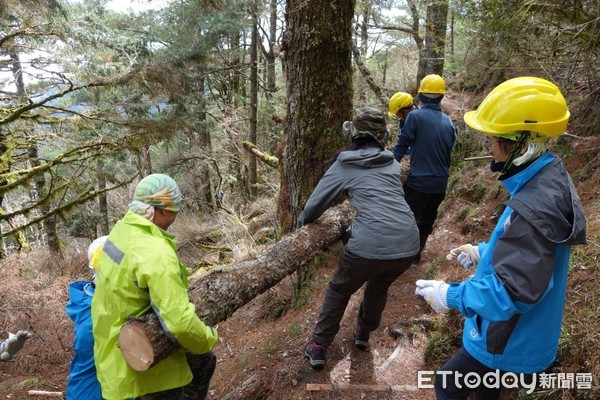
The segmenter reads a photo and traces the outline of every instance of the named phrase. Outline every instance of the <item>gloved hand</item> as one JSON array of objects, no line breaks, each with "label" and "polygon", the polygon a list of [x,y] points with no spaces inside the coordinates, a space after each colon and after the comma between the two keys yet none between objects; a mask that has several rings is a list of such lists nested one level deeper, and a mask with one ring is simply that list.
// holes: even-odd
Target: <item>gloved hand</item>
[{"label": "gloved hand", "polygon": [[417,280],[415,294],[422,296],[425,300],[436,312],[440,313],[450,310],[448,309],[446,296],[449,285],[443,281],[439,280]]},{"label": "gloved hand", "polygon": [[455,259],[467,270],[471,268],[476,270],[480,257],[478,246],[475,246],[470,244],[466,244],[451,250],[446,257],[448,260]]},{"label": "gloved hand", "polygon": [[32,333],[25,331],[19,331],[15,334],[9,333],[9,337],[4,341],[0,344],[0,360],[5,361],[10,361],[15,354],[22,348],[26,340],[32,337]]}]

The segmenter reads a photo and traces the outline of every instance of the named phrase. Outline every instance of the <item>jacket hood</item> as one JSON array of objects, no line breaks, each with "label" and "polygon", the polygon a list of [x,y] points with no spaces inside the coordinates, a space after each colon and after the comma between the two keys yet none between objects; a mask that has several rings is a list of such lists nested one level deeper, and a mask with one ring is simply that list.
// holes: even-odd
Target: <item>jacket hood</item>
[{"label": "jacket hood", "polygon": [[387,150],[383,150],[379,146],[375,145],[376,146],[369,146],[361,148],[357,150],[349,151],[344,151],[340,153],[337,159],[341,163],[354,165],[366,168],[375,168],[391,164],[394,160],[393,153]]},{"label": "jacket hood", "polygon": [[94,291],[94,287],[90,282],[84,281],[76,281],[69,284],[69,300],[66,305],[66,312],[76,325],[81,323],[90,316],[90,307]]},{"label": "jacket hood", "polygon": [[514,195],[506,204],[525,217],[549,240],[558,244],[577,245],[586,243],[586,220],[581,202],[573,183],[562,162],[548,151],[528,168],[508,180],[516,180],[529,170],[535,170],[536,165],[542,168],[541,172],[536,174],[529,180],[523,180],[523,188]]}]

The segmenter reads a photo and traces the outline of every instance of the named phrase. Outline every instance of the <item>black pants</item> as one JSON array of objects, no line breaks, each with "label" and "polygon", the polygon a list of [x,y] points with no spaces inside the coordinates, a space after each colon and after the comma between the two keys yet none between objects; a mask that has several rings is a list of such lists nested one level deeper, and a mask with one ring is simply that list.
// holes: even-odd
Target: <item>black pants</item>
[{"label": "black pants", "polygon": [[[462,347],[451,357],[452,358],[441,367],[436,376],[435,384],[436,400],[452,400],[467,399],[470,393],[475,392],[478,400],[497,400],[500,396],[501,388],[489,388],[482,384],[474,388],[468,387],[464,379],[465,375],[469,373],[476,373],[481,379],[488,373],[496,371],[481,363],[474,358]],[[439,371],[451,371],[454,373],[446,375],[445,382],[443,376]],[[457,372],[461,374],[458,380],[455,378],[458,376]],[[500,377],[505,372],[500,371]]]},{"label": "black pants", "polygon": [[193,375],[192,381],[187,385],[179,388],[148,394],[139,398],[139,400],[202,400],[206,398],[208,391],[210,382],[216,366],[216,357],[212,351],[201,355],[197,354],[187,353],[186,358]]},{"label": "black pants", "polygon": [[326,347],[330,345],[339,330],[341,320],[351,296],[367,282],[363,299],[359,309],[358,322],[365,330],[370,331],[375,330],[380,324],[381,316],[386,304],[388,290],[391,284],[411,265],[413,257],[389,260],[382,260],[366,259],[344,250],[335,273],[329,284],[319,318],[312,338],[319,344]]},{"label": "black pants", "polygon": [[419,230],[420,242],[420,249],[423,250],[428,236],[432,233],[434,224],[436,220],[439,206],[445,197],[445,193],[423,193],[413,189],[405,184],[403,188],[405,195],[405,199],[414,215]]}]

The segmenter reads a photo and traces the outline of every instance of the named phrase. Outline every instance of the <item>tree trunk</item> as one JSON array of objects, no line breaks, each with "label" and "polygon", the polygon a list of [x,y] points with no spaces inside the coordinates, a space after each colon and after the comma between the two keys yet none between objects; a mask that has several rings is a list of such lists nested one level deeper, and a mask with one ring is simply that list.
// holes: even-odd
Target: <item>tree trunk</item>
[{"label": "tree trunk", "polygon": [[[308,225],[284,237],[267,251],[253,259],[242,262],[237,265],[215,269],[199,277],[192,276],[189,292],[190,301],[196,306],[196,310],[201,320],[211,326],[230,317],[235,311],[272,287],[310,261],[319,253],[337,241],[354,216],[354,210],[347,201],[326,212],[317,222]],[[129,321],[122,328],[119,340],[121,350],[126,360],[134,360],[128,365],[139,371],[146,370],[170,354],[177,347],[169,344],[169,340],[163,332],[154,313],[146,315],[141,322]]]},{"label": "tree trunk", "polygon": [[148,145],[141,145],[136,152],[137,156],[138,168],[139,173],[142,178],[151,174],[152,174],[152,162],[151,157],[150,150]]},{"label": "tree trunk", "polygon": [[[98,196],[99,210],[99,219],[98,223],[97,236],[101,236],[108,235],[110,230],[108,212],[108,200],[107,193],[103,192]],[[98,159],[97,164],[97,174],[98,190],[101,191],[105,189],[107,184],[106,174],[104,166],[104,162],[102,159]]]},{"label": "tree trunk", "polygon": [[[360,54],[363,54],[366,60],[368,52],[368,24],[370,16],[371,6],[370,0],[362,0],[361,3],[362,10],[361,14],[361,22],[358,27],[360,35],[360,48],[358,45],[354,45],[354,56],[356,64],[360,67]],[[356,97],[363,103],[367,101],[367,92],[365,86],[356,84],[357,90]],[[366,78],[364,73],[361,69],[359,72]],[[367,82],[370,87],[370,83],[368,80]]]},{"label": "tree trunk", "polygon": [[289,0],[286,4],[286,29],[283,42],[286,62],[285,70],[287,86],[287,123],[285,129],[285,150],[282,164],[281,185],[278,207],[280,221],[285,230],[293,227],[310,194],[323,174],[326,167],[324,162],[343,146],[345,139],[341,132],[341,123],[352,118],[352,100],[353,96],[351,55],[352,51],[352,20],[354,12],[354,0],[342,0],[334,2],[321,0]]},{"label": "tree trunk", "polygon": [[[41,230],[45,238],[49,250],[53,252],[61,252],[61,246],[58,234],[56,217],[51,217],[40,223]],[[31,201],[34,203],[38,201],[43,197],[46,186],[46,180],[43,174],[39,174],[34,178],[35,190],[31,195]],[[39,159],[37,146],[33,143],[28,150],[28,154],[32,167],[36,167],[41,165]],[[40,215],[44,215],[48,213],[51,208],[49,199],[40,206]]]},{"label": "tree trunk", "polygon": [[203,202],[208,210],[212,210],[216,208],[218,194],[215,189],[213,180],[214,178],[214,173],[211,168],[210,164],[213,154],[212,150],[211,135],[207,127],[206,97],[204,92],[206,76],[206,64],[203,62],[198,65],[198,86],[200,89],[197,94],[198,102],[198,126],[199,132],[194,137],[200,149],[200,155],[204,158],[198,168],[201,177],[198,183],[200,190],[200,195]]},{"label": "tree trunk", "polygon": [[425,50],[425,61],[426,59],[425,75],[430,74],[434,74],[443,75],[447,21],[448,9],[448,0],[437,0],[427,7]]},{"label": "tree trunk", "polygon": [[270,0],[270,4],[269,41],[269,51],[264,54],[267,61],[266,63],[267,75],[267,98],[271,97],[277,89],[276,86],[276,65],[275,61],[276,59],[275,48],[277,41],[277,0]]},{"label": "tree trunk", "polygon": [[[252,10],[252,18],[253,22],[252,26],[250,50],[250,124],[249,141],[252,143],[257,143],[257,124],[258,102],[258,27],[258,18],[255,10]],[[253,200],[258,196],[257,184],[257,163],[256,156],[252,152],[249,156],[248,169],[248,187],[247,187],[249,199]]]},{"label": "tree trunk", "polygon": [[[16,87],[16,94],[19,99],[24,102],[28,102],[23,77],[22,68],[19,57],[19,54],[11,51],[9,55],[12,62],[12,71]],[[30,248],[24,231],[21,230],[16,233],[17,242],[19,243],[19,249]],[[34,154],[31,164],[35,167],[35,163],[39,161],[37,157],[37,147],[34,139],[29,147],[28,150],[29,155]],[[36,202],[38,194],[31,198],[32,203]],[[36,188],[39,188],[39,177],[36,181]],[[43,182],[42,189],[45,185],[45,179],[42,175]]]}]

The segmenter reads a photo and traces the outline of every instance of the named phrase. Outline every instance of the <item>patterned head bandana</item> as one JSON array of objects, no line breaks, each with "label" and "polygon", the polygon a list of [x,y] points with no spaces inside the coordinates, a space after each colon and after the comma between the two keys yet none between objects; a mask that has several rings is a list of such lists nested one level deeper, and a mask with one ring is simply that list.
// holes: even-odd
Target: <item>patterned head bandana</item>
[{"label": "patterned head bandana", "polygon": [[177,213],[180,209],[182,198],[180,191],[176,182],[169,176],[162,174],[151,174],[140,181],[135,189],[134,199],[129,205],[129,210],[152,221],[154,217],[154,208],[156,207]]}]

